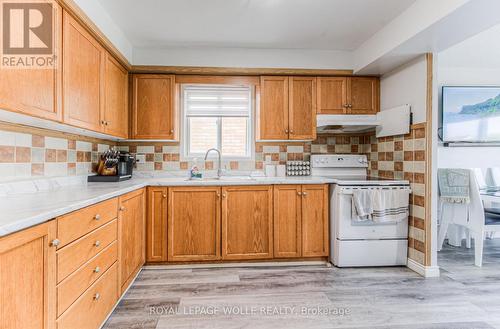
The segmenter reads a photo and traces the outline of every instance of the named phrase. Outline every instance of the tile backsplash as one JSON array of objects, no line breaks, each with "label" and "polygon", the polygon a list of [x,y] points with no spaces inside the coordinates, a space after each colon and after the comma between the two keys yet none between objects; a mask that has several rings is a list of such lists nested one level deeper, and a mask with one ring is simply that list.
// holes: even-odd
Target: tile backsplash
[{"label": "tile backsplash", "polygon": [[[259,170],[263,170],[265,164],[284,164],[288,161],[293,160],[309,160],[311,154],[318,154],[337,153],[348,154],[352,153],[361,154],[370,154],[370,143],[372,136],[368,135],[357,136],[339,135],[334,136],[320,135],[317,139],[311,142],[256,142],[254,159],[248,160],[231,161],[223,159],[222,168],[229,170],[242,170],[246,171]],[[187,161],[181,158],[179,143],[143,142],[120,142],[117,148],[139,155],[144,155],[146,161],[137,165],[136,170],[142,171],[177,170],[185,170],[189,168],[193,165],[194,161]],[[214,168],[214,161],[203,161],[203,159],[197,159],[198,166],[202,169],[210,170]]]},{"label": "tile backsplash", "polygon": [[47,136],[40,134],[34,134],[0,130],[0,180],[4,181],[9,180],[43,176],[65,176],[84,175],[92,172],[93,168],[92,164],[97,162],[98,157],[98,153],[103,152],[113,146],[112,141],[108,144],[102,143],[98,143],[75,139],[70,137],[66,138]]}]

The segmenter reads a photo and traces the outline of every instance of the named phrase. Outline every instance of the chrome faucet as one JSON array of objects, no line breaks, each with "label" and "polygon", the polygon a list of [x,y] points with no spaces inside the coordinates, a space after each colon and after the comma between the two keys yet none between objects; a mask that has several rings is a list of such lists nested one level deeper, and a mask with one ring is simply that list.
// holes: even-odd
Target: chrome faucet
[{"label": "chrome faucet", "polygon": [[220,180],[221,175],[222,177],[221,160],[221,154],[220,150],[219,150],[215,148],[212,148],[208,150],[205,155],[205,161],[207,160],[208,156],[208,154],[212,151],[214,151],[218,153],[218,163],[217,176]]}]

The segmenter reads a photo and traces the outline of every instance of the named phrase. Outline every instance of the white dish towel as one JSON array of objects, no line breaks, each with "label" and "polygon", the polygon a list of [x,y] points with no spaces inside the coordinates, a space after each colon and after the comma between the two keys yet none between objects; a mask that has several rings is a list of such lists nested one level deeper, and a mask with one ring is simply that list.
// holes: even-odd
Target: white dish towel
[{"label": "white dish towel", "polygon": [[407,219],[409,212],[409,196],[410,190],[406,189],[373,189],[371,192],[372,205],[373,207],[372,220],[379,223],[396,222],[400,222]]},{"label": "white dish towel", "polygon": [[354,221],[358,221],[360,222],[370,220],[372,219],[373,208],[372,203],[371,190],[366,189],[353,190],[352,205],[352,216]]}]

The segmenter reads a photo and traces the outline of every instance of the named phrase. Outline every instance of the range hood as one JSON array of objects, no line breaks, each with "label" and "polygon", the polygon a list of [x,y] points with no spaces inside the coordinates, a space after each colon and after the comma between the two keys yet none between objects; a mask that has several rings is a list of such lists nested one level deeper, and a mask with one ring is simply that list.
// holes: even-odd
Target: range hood
[{"label": "range hood", "polygon": [[411,121],[411,106],[407,104],[382,111],[375,115],[339,115],[317,114],[317,133],[339,134],[346,133],[360,133],[376,131],[376,137],[382,137],[409,134]]}]

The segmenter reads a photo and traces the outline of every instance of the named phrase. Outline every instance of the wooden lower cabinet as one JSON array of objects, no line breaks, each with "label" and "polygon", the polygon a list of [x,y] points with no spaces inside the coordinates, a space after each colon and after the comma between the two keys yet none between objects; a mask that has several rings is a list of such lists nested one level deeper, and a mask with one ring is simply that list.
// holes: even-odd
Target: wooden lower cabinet
[{"label": "wooden lower cabinet", "polygon": [[220,249],[220,203],[221,187],[174,187],[168,189],[168,222],[167,226],[168,230],[168,261],[188,261],[217,260],[221,258]]},{"label": "wooden lower cabinet", "polygon": [[273,187],[269,185],[267,186],[228,186],[222,188],[222,258],[228,260],[263,259],[268,259],[273,257]]},{"label": "wooden lower cabinet", "polygon": [[118,275],[118,265],[115,263],[91,286],[81,295],[57,321],[57,329],[96,329],[101,325],[113,308],[118,299],[119,295],[118,287],[116,283]]},{"label": "wooden lower cabinet", "polygon": [[146,261],[151,263],[156,262],[163,262],[167,261],[167,227],[168,187],[147,187],[147,213],[146,236]]},{"label": "wooden lower cabinet", "polygon": [[119,281],[121,292],[124,292],[133,280],[136,274],[145,262],[145,195],[144,188],[124,195],[119,197],[118,231],[119,251]]},{"label": "wooden lower cabinet", "polygon": [[301,185],[274,185],[274,258],[286,258],[301,257],[302,253],[301,240],[302,232],[302,190]]},{"label": "wooden lower cabinet", "polygon": [[328,185],[323,184],[321,185],[302,185],[302,257],[315,257],[328,256],[329,252],[329,202]]},{"label": "wooden lower cabinet", "polygon": [[319,257],[328,256],[329,248],[329,223],[328,185],[274,185],[274,258],[296,258]]},{"label": "wooden lower cabinet", "polygon": [[51,329],[55,328],[56,311],[55,306],[56,269],[55,256],[56,248],[51,246],[51,241],[55,239],[56,227],[55,220],[0,238],[0,328],[19,329],[31,328],[36,329]]}]

